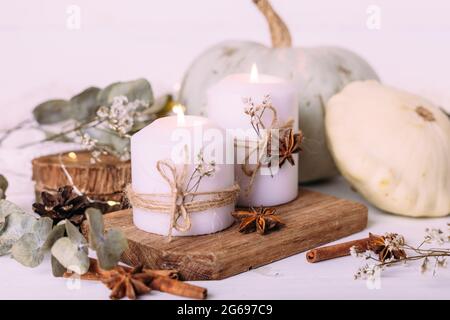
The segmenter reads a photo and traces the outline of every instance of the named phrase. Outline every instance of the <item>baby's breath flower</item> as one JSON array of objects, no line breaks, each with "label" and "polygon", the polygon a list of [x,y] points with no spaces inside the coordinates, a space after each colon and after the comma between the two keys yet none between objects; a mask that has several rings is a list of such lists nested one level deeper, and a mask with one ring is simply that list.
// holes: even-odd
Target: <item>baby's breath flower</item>
[{"label": "baby's breath flower", "polygon": [[428,265],[429,261],[428,257],[425,257],[422,262],[421,267],[420,265],[420,270],[422,274],[426,273],[426,272],[428,269]]},{"label": "baby's breath flower", "polygon": [[85,133],[80,133],[79,139],[80,137],[80,142],[86,149],[91,150],[93,149],[98,141],[97,140],[92,138],[89,134]]},{"label": "baby's breath flower", "polygon": [[122,161],[126,161],[130,160],[130,156],[131,157],[129,153],[122,153],[119,157],[120,160]]},{"label": "baby's breath flower", "polygon": [[377,280],[380,276],[382,269],[382,267],[378,265],[374,264],[367,264],[362,267],[360,267],[354,276],[354,279],[360,279],[373,281]]},{"label": "baby's breath flower", "polygon": [[271,103],[271,99],[270,95],[266,95],[263,97],[262,104],[263,105],[270,105]]},{"label": "baby's breath flower", "polygon": [[97,113],[97,117],[103,122],[105,127],[113,131],[119,135],[119,137],[127,137],[130,131],[132,130],[135,123],[135,117],[136,119],[141,115],[136,110],[142,106],[146,106],[147,102],[139,99],[129,103],[127,96],[117,96],[113,98],[113,101],[110,107],[103,106],[98,109]]},{"label": "baby's breath flower", "polygon": [[371,258],[371,251],[367,250],[363,251],[358,251],[355,245],[350,248],[350,255],[353,257],[357,258],[361,258],[366,259],[366,260]]},{"label": "baby's breath flower", "polygon": [[438,267],[445,268],[447,267],[447,259],[444,257],[437,257],[436,260],[437,258],[437,263]]},{"label": "baby's breath flower", "polygon": [[445,244],[443,243],[449,242],[449,235],[444,232],[440,229],[431,228],[431,229],[428,228],[424,231],[426,231],[425,240],[425,242],[430,243],[436,243],[440,245]]},{"label": "baby's breath flower", "polygon": [[124,134],[128,133],[132,128],[134,124],[133,116],[132,118],[130,115],[126,115],[121,119],[119,121],[118,126],[120,130]]},{"label": "baby's breath flower", "polygon": [[98,150],[93,150],[91,153],[91,163],[95,163],[100,162],[100,160],[101,152]]},{"label": "baby's breath flower", "polygon": [[97,116],[102,120],[108,118],[110,113],[109,110],[109,108],[105,106],[101,106],[97,111]]},{"label": "baby's breath flower", "polygon": [[358,258],[358,253],[355,246],[351,246],[349,251],[351,256],[356,258],[357,256]]},{"label": "baby's breath flower", "polygon": [[208,176],[212,176],[215,172],[216,168],[215,161],[213,160],[209,162],[205,160],[202,152],[200,152],[197,156],[197,164],[195,168],[197,172],[201,177]]}]

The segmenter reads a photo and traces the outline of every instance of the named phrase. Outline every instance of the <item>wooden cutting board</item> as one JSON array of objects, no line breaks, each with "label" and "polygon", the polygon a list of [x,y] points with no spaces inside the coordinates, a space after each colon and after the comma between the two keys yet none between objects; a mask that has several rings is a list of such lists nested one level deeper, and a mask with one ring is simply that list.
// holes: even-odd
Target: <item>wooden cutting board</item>
[{"label": "wooden cutting board", "polygon": [[126,210],[110,213],[104,216],[106,229],[117,228],[124,232],[129,241],[129,249],[122,255],[122,261],[130,265],[136,265],[142,263],[151,268],[162,269],[178,269],[183,280],[212,280],[223,279],[290,256],[327,243],[363,230],[367,224],[368,209],[364,205],[347,200],[304,189],[300,189],[299,197],[290,203],[277,207],[277,212],[285,223],[285,226],[264,236],[256,233],[244,234],[239,233],[237,223],[224,231],[204,236],[176,237],[169,243],[165,237],[145,232],[138,229],[132,224],[132,210]]}]

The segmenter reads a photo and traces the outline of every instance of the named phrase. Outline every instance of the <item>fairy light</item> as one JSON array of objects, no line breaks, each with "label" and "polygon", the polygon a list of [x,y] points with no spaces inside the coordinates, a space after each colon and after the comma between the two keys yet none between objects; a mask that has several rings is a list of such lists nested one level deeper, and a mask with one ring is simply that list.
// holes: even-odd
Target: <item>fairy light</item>
[{"label": "fairy light", "polygon": [[108,200],[107,203],[108,205],[112,207],[113,206],[118,205],[121,203],[116,201],[110,200]]},{"label": "fairy light", "polygon": [[[68,181],[68,184],[73,187],[74,192],[78,195],[85,195],[87,199],[90,203],[99,203],[106,204],[111,207],[118,206],[116,205],[121,205],[121,202],[116,201],[112,200],[103,201],[91,199],[90,197],[86,195],[78,189],[76,185],[75,185],[72,177],[68,171],[63,161],[63,154],[59,153],[58,157],[61,168]],[[77,154],[74,152],[70,152],[66,155],[72,160],[77,160]]]},{"label": "fairy light", "polygon": [[77,156],[75,152],[69,152],[68,155],[69,158],[73,160],[77,160]]}]

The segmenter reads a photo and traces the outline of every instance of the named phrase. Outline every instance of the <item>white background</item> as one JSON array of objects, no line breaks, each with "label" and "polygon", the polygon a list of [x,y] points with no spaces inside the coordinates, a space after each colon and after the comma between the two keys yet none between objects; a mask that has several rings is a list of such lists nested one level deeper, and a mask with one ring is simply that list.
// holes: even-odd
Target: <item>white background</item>
[{"label": "white background", "polygon": [[[56,97],[66,98],[91,85],[104,86],[114,81],[147,77],[154,86],[157,95],[173,88],[196,55],[212,44],[227,39],[245,39],[269,43],[269,35],[265,21],[249,0],[132,0],[126,1],[108,0],[57,0],[3,1],[0,5],[0,128],[4,128],[29,115],[31,108],[43,100]],[[274,6],[290,27],[295,44],[300,46],[337,45],[352,49],[367,59],[375,68],[384,82],[423,94],[450,111],[450,95],[448,78],[450,73],[450,2],[446,0],[413,1],[409,0],[339,0],[272,0]],[[449,284],[450,277],[449,270],[443,271],[436,277],[421,276],[417,266],[388,270],[379,290],[369,290],[363,281],[353,281],[352,276],[360,263],[349,257],[313,265],[305,262],[304,253],[295,256],[222,281],[200,283],[208,288],[212,298],[288,298],[450,298]],[[108,292],[101,284],[83,283],[81,290],[68,290],[64,280],[51,278],[48,262],[34,270],[22,267],[8,257],[1,257],[0,262],[0,298],[107,298]],[[0,151],[0,170],[8,174],[11,184],[8,194],[11,200],[29,209],[33,199],[33,186],[30,180],[30,154],[3,147]],[[350,238],[366,237],[368,231],[379,233],[394,231],[404,234],[411,243],[420,242],[425,227],[444,227],[449,219],[409,219],[385,214],[369,206],[369,229]],[[328,183],[312,186],[316,190],[364,202],[341,178]],[[369,5],[378,5],[381,10],[381,30],[369,30],[366,25],[367,15],[366,11]],[[81,8],[81,30],[67,29],[67,7],[73,3]],[[171,298],[166,294],[154,293],[147,298]],[[50,148],[38,149],[35,153],[51,153]]]},{"label": "white background", "polygon": [[[227,39],[252,40],[270,44],[266,22],[250,0],[131,0],[127,1],[109,0],[16,0],[2,2],[0,6],[0,106],[0,128],[28,115],[31,108],[41,101],[54,97],[68,97],[91,85],[104,86],[114,81],[146,77],[151,81],[157,94],[173,88],[193,59],[208,46]],[[299,46],[334,45],[350,48],[365,57],[375,68],[383,80],[387,83],[423,94],[450,111],[449,75],[450,71],[450,2],[446,0],[314,0],[272,0],[272,4],[290,27],[294,43]],[[371,30],[366,27],[369,5],[377,5],[381,10],[381,30]],[[81,29],[68,29],[68,7],[73,4],[81,8]]]}]

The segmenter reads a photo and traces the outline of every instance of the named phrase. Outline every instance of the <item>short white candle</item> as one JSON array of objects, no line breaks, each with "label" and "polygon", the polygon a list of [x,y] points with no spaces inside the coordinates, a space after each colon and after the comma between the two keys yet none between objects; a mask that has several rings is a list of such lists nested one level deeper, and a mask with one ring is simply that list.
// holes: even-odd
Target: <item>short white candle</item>
[{"label": "short white candle", "polygon": [[[251,74],[233,74],[226,77],[207,91],[207,116],[225,129],[251,129],[250,117],[244,112],[246,106],[243,102],[243,98],[252,98],[254,102],[260,103],[265,95],[270,95],[272,104],[277,110],[278,118],[281,123],[293,118],[294,122],[293,128],[295,132],[298,128],[298,108],[296,90],[292,83],[274,76],[257,74],[254,66]],[[236,164],[236,178],[241,187],[241,192],[238,205],[243,206],[272,206],[282,204],[295,199],[298,194],[298,155],[294,153],[295,166],[285,163],[273,176],[257,174],[250,193],[248,197],[242,190],[249,184],[249,178],[242,172],[241,165]],[[270,122],[270,112],[268,111],[263,118]]]},{"label": "short white candle", "polygon": [[[186,133],[192,141],[196,131],[203,132],[212,129],[223,131],[210,120],[204,117],[186,116],[181,112],[178,116],[165,117],[158,119],[131,137],[132,187],[134,192],[145,194],[158,194],[165,193],[170,194],[171,188],[156,169],[157,161],[171,159],[174,148],[179,145],[180,141],[174,141],[173,136],[174,131],[178,129],[186,130]],[[192,224],[190,230],[183,232],[173,229],[171,235],[180,236],[199,235],[213,233],[224,229],[232,225],[234,220],[231,214],[234,210],[234,203],[218,208],[214,208],[199,212],[194,212],[190,214]],[[168,235],[170,223],[170,213],[154,212],[135,207],[133,211],[133,220],[137,228],[149,232],[162,235]],[[207,192],[224,190],[234,185],[234,166],[220,163],[216,163],[214,175],[203,177],[198,189],[199,192]],[[191,160],[188,166],[187,175],[188,179],[196,168],[193,161],[197,151],[191,146],[190,154]],[[211,147],[225,148],[221,140],[211,142],[219,145]],[[184,166],[178,165],[179,171]],[[180,218],[182,224],[184,219]]]}]

